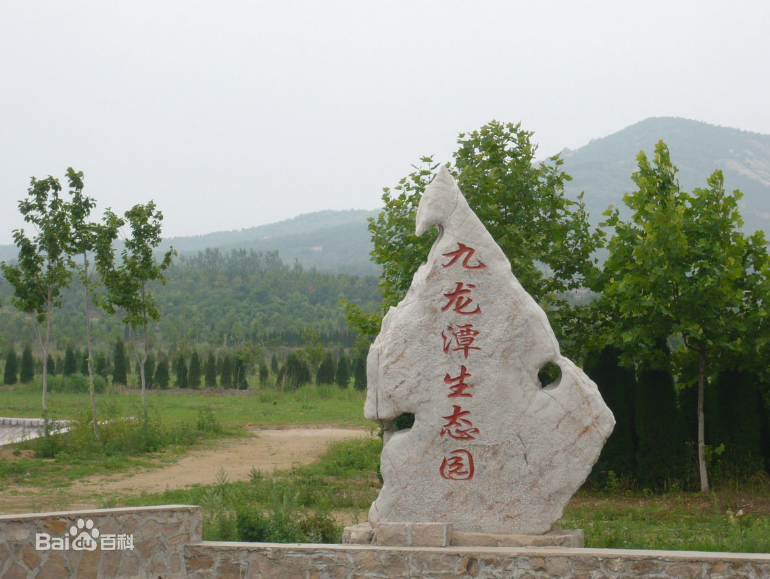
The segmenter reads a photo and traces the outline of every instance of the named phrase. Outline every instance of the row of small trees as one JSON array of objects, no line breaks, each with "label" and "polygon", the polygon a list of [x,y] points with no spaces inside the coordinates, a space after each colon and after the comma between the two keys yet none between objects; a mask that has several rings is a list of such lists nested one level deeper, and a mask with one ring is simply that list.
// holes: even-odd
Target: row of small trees
[{"label": "row of small trees", "polygon": [[[631,177],[637,189],[623,197],[631,216],[627,220],[612,206],[605,213],[604,229],[592,229],[581,196],[576,202],[564,196],[564,183],[570,180],[558,155],[538,164],[530,134],[519,126],[493,121],[475,132],[460,134],[453,162],[448,165],[465,197],[503,250],[521,284],[547,312],[564,352],[579,361],[589,352],[613,346],[621,351],[624,366],[635,372],[664,363],[659,342],[669,342],[674,349],[664,358],[679,387],[695,391],[694,420],[697,425],[697,451],[701,491],[709,492],[706,453],[706,393],[721,371],[743,371],[759,374],[768,397],[770,355],[770,260],[763,232],[744,235],[738,207],[741,192],[726,193],[721,171],[715,171],[706,181],[706,187],[687,192],[681,189],[666,144],[659,142],[651,159],[643,151],[637,156],[638,169]],[[383,314],[404,297],[418,266],[424,261],[437,232],[415,237],[414,218],[423,192],[438,166],[431,157],[424,157],[420,166],[383,195],[384,209],[370,224],[374,260],[381,268],[382,311],[368,316],[353,304],[347,304],[348,321],[370,340],[376,335]],[[589,287],[597,298],[584,308],[568,303],[568,292]],[[601,249],[609,255],[603,265],[597,258]]]},{"label": "row of small trees", "polygon": [[[156,280],[162,280],[162,272],[170,265],[173,249],[166,253],[159,264],[154,260],[153,251],[160,242],[162,215],[152,202],[136,205],[120,217],[108,209],[99,223],[91,221],[91,212],[95,205],[95,200],[83,194],[83,173],[69,168],[66,174],[69,186],[68,197],[63,197],[60,181],[50,176],[41,180],[32,178],[27,198],[19,201],[19,208],[26,222],[33,226],[35,234],[29,237],[22,228],[14,231],[14,241],[18,249],[18,260],[16,264],[1,263],[0,268],[13,289],[12,305],[32,318],[43,355],[42,368],[42,413],[47,416],[48,367],[52,311],[61,304],[62,292],[77,274],[82,282],[85,314],[87,361],[94,431],[98,438],[97,409],[94,394],[94,374],[91,335],[91,309],[94,304],[111,314],[121,311],[124,320],[132,329],[132,339],[136,341],[136,330],[141,327],[145,340],[144,349],[134,348],[142,376],[142,398],[146,405],[144,370],[147,352],[147,324],[159,316],[149,285]],[[131,234],[122,236],[123,248],[118,259],[116,255],[116,243],[124,226],[128,226]]]},{"label": "row of small trees", "polygon": [[[145,362],[145,381],[148,388],[167,388],[172,385],[179,388],[218,387],[248,389],[248,376],[255,375],[260,386],[274,385],[292,389],[311,383],[337,385],[347,389],[352,377],[356,389],[366,389],[366,366],[364,357],[357,356],[352,359],[341,349],[335,353],[326,350],[319,364],[314,365],[311,357],[304,350],[293,350],[282,363],[277,354],[273,354],[269,363],[264,359],[250,361],[240,352],[223,352],[218,355],[211,350],[205,359],[195,350],[188,354],[178,352],[173,355],[149,352]],[[94,355],[93,372],[105,379],[111,378],[113,385],[128,385],[131,366],[123,340],[116,340],[111,357],[104,351]],[[4,384],[29,383],[35,376],[35,367],[42,367],[42,361],[34,359],[31,346],[27,345],[23,350],[20,363],[14,348],[8,348],[5,357]],[[67,376],[77,373],[88,375],[88,353],[67,346],[63,357],[53,359],[49,353],[48,365],[49,375],[59,374]],[[136,363],[134,375],[141,376],[141,371]]]}]

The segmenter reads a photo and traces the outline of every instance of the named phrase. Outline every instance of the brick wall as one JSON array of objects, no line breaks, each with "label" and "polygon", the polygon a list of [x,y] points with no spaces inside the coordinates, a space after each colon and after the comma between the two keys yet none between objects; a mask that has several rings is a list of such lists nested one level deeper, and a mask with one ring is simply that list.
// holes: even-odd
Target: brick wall
[{"label": "brick wall", "polygon": [[[199,506],[173,506],[91,510],[68,512],[0,516],[0,579],[43,579],[139,577],[144,578],[185,579],[183,552],[186,544],[201,541],[201,515]],[[90,538],[85,547],[94,547],[94,550],[72,548],[72,542],[84,533]],[[61,546],[64,539],[68,539],[67,548],[51,550],[51,546]]]},{"label": "brick wall", "polygon": [[[770,579],[770,554],[743,554],[554,548],[550,547],[451,547],[439,548],[354,545],[311,545],[201,542],[201,515],[199,506],[168,506],[0,516],[0,579],[134,578],[191,579],[586,579]],[[103,549],[101,543],[93,550],[40,550],[37,535],[45,536],[47,541],[68,536],[76,538],[86,531],[93,535],[93,529],[99,530],[94,540],[132,535],[132,549]]]},{"label": "brick wall", "polygon": [[453,579],[637,579],[766,579],[770,578],[770,555],[743,555],[724,553],[708,553],[589,549],[449,547],[445,548],[383,547],[345,545],[289,545],[206,542],[188,546],[185,551],[188,579]]}]

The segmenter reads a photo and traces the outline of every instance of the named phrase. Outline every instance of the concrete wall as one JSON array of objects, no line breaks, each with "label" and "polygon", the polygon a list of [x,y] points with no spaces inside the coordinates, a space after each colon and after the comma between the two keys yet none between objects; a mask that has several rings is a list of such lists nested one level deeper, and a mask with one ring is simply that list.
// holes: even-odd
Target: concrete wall
[{"label": "concrete wall", "polygon": [[[0,579],[134,578],[191,579],[604,579],[770,579],[770,555],[553,548],[469,547],[424,548],[357,545],[311,545],[201,542],[201,515],[199,506],[170,506],[0,516]],[[102,542],[92,550],[77,550],[71,547],[61,550],[40,550],[38,535],[50,538],[79,537],[85,530],[94,536],[93,529],[99,530],[94,540],[132,535],[132,549],[102,549]]]},{"label": "concrete wall", "polygon": [[205,542],[198,545],[189,545],[185,551],[186,566],[189,579],[441,579],[629,579],[633,578],[666,579],[770,579],[770,555],[741,555],[722,553],[669,552],[594,549],[453,547],[439,548],[355,546],[351,545],[319,546]]},{"label": "concrete wall", "polygon": [[[83,511],[0,516],[0,579],[47,579],[140,577],[145,578],[182,579],[186,577],[183,554],[186,544],[201,541],[201,515],[199,506],[173,506],[91,510]],[[74,550],[71,541],[84,532],[93,538],[95,550]],[[41,535],[42,543],[50,543],[67,538],[70,542],[69,547],[61,550],[38,549],[37,535]],[[127,536],[131,537],[131,548],[127,548]],[[70,533],[73,527],[78,531],[74,536]]]}]

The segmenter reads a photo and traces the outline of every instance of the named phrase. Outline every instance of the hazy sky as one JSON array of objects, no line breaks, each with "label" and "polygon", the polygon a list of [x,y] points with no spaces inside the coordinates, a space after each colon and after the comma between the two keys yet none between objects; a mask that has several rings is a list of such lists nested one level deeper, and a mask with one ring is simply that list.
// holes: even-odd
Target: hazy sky
[{"label": "hazy sky", "polygon": [[153,198],[165,215],[165,237],[253,227],[321,209],[377,208],[383,186],[393,186],[423,154],[435,154],[437,160],[449,160],[459,132],[472,130],[493,119],[518,122],[533,132],[542,157],[605,136],[650,116],[678,116],[770,134],[770,4],[767,0],[523,1],[368,1],[364,0],[196,1],[2,0],[0,10],[0,243],[11,243],[11,230],[24,225],[16,209],[32,177],[62,176],[69,165],[85,173],[86,193],[118,212]]}]

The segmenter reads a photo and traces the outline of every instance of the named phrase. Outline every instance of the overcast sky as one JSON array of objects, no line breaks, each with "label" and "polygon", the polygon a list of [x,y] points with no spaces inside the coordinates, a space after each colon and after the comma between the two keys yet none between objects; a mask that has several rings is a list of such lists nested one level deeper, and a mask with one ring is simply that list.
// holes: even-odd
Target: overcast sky
[{"label": "overcast sky", "polygon": [[476,129],[491,120],[518,122],[533,132],[542,157],[613,133],[650,116],[676,116],[770,134],[770,4],[767,0],[563,1],[538,0],[442,1],[398,0],[166,1],[2,0],[0,7],[0,244],[11,243],[11,231],[23,225],[16,204],[26,194],[30,177],[63,176],[68,165],[85,172],[86,193],[118,212],[153,198],[165,216],[164,237],[252,227],[323,209],[378,208],[382,187],[394,185],[423,154],[449,161],[459,132]]}]

